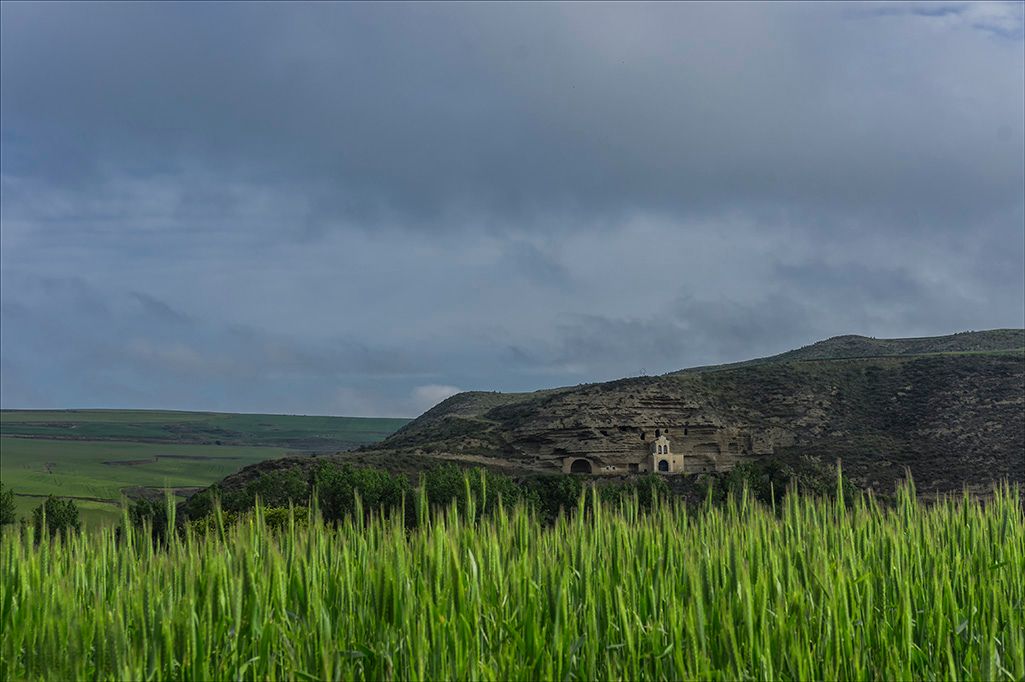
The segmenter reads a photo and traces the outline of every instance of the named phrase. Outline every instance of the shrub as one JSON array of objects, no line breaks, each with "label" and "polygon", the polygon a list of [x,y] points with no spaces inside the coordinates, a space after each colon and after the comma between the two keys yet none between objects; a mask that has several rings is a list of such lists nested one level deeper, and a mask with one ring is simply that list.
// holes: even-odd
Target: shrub
[{"label": "shrub", "polygon": [[244,498],[246,508],[251,507],[258,496],[266,507],[286,507],[290,504],[297,505],[305,505],[310,499],[310,483],[304,471],[298,468],[279,470],[264,474],[246,486]]},{"label": "shrub", "polygon": [[157,501],[144,498],[136,499],[129,507],[128,512],[129,521],[133,527],[140,531],[148,525],[154,542],[166,538],[168,522],[167,511],[168,500]]},{"label": "shrub", "polygon": [[823,462],[820,458],[807,455],[796,457],[773,457],[759,460],[742,462],[717,479],[713,477],[704,479],[714,502],[721,502],[730,496],[739,496],[746,487],[750,496],[766,504],[779,503],[785,495],[796,489],[805,495],[816,497],[835,497],[839,488],[848,504],[852,503],[857,489],[849,480],[841,478],[839,469],[834,465]]},{"label": "shrub", "polygon": [[9,489],[0,484],[0,526],[11,524],[17,520],[14,493],[13,489]]},{"label": "shrub", "polygon": [[258,497],[266,507],[304,506],[309,502],[311,487],[309,478],[305,471],[299,468],[272,471],[262,474],[242,487],[226,490],[216,484],[190,497],[185,506],[186,514],[192,519],[199,519],[211,514],[217,500],[224,512],[242,512],[253,508]]},{"label": "shrub", "polygon": [[[217,517],[214,512],[200,518],[188,521],[187,526],[197,535],[203,536],[217,528]],[[234,526],[242,517],[242,513],[238,512],[222,512],[221,518],[224,528],[228,528]]]},{"label": "shrub", "polygon": [[[310,511],[308,506],[288,507],[268,507],[262,509],[264,525],[270,530],[279,531],[288,528],[290,515],[293,515],[296,528],[305,528],[309,525]],[[202,518],[190,521],[186,524],[192,532],[202,536],[217,528],[217,519],[215,514],[210,514]],[[253,518],[254,511],[247,512],[222,512],[222,522],[225,530]]]},{"label": "shrub", "polygon": [[401,475],[394,475],[381,470],[353,467],[347,464],[340,466],[324,463],[317,468],[314,477],[321,514],[326,521],[338,521],[353,513],[356,508],[356,498],[359,497],[362,507],[367,515],[376,511],[391,512],[401,509],[404,501],[412,492],[408,479]]},{"label": "shrub", "polygon": [[303,528],[308,527],[309,517],[309,508],[304,506],[290,508],[284,507],[275,507],[264,509],[263,512],[264,521],[267,527],[276,530],[282,530],[288,528],[289,524],[290,514],[293,515],[295,526]]},{"label": "shrub", "polygon": [[547,522],[553,522],[563,511],[568,512],[576,508],[583,489],[583,484],[580,477],[561,474],[536,477],[527,483],[534,492],[534,496],[537,502],[537,510],[541,518]]},{"label": "shrub", "polygon": [[45,520],[45,528],[51,536],[60,536],[71,531],[78,531],[81,527],[77,505],[71,499],[62,499],[51,495],[41,504],[33,510],[33,521],[38,538],[42,534]]},{"label": "shrub", "polygon": [[536,492],[518,484],[510,477],[483,469],[478,469],[468,472],[452,464],[446,464],[426,471],[422,478],[424,495],[429,505],[434,508],[450,506],[454,501],[461,511],[466,509],[469,501],[472,500],[478,518],[491,514],[497,507],[500,499],[507,506],[520,502],[536,504],[538,498]]},{"label": "shrub", "polygon": [[670,491],[664,476],[656,474],[648,474],[629,481],[602,487],[599,492],[600,497],[605,501],[612,503],[627,501],[636,496],[639,508],[643,510],[650,509],[657,500],[666,499],[670,496]]}]

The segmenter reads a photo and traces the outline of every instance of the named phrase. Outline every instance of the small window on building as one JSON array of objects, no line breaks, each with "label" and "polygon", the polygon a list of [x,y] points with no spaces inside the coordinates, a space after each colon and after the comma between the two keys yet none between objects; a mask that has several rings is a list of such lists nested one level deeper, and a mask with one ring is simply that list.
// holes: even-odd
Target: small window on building
[{"label": "small window on building", "polygon": [[629,465],[629,471],[633,473],[635,473],[639,471],[639,466],[637,463],[633,463]]}]

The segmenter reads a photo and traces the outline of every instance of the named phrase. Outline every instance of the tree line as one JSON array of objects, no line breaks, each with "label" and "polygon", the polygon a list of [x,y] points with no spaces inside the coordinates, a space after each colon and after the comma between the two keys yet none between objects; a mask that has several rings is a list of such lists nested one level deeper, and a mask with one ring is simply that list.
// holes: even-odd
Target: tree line
[{"label": "tree line", "polygon": [[[73,500],[65,499],[50,495],[39,505],[33,509],[31,521],[36,530],[37,536],[42,532],[44,525],[51,536],[59,535],[69,531],[78,531],[81,527],[78,508]],[[16,510],[14,490],[0,484],[0,526],[15,524],[18,520]]]},{"label": "tree line", "polygon": [[[492,514],[499,504],[530,506],[541,523],[552,523],[561,514],[590,504],[590,497],[582,495],[585,486],[595,484],[597,497],[609,503],[636,497],[642,510],[673,494],[666,477],[655,474],[602,480],[577,475],[549,474],[516,478],[484,469],[467,470],[448,463],[421,471],[415,484],[408,476],[379,469],[321,461],[311,468],[297,467],[264,472],[243,485],[228,488],[216,483],[175,508],[170,500],[137,499],[129,503],[125,517],[133,527],[149,527],[155,538],[164,537],[170,522],[181,528],[188,524],[199,532],[213,524],[215,510],[220,509],[221,522],[233,523],[252,510],[259,499],[269,526],[288,517],[287,509],[315,507],[326,522],[336,522],[354,515],[404,514],[407,527],[417,526],[422,512],[440,509],[455,503],[463,513],[470,508],[477,518]],[[854,492],[847,481],[840,478],[835,468],[804,457],[800,463],[786,464],[776,460],[743,463],[726,474],[692,477],[685,484],[698,499],[719,503],[744,491],[756,500],[777,503],[795,483],[806,493],[832,495],[842,483],[845,498]],[[73,500],[49,496],[24,522],[33,524],[38,538],[45,527],[51,537],[81,528],[78,509]],[[13,491],[0,485],[0,526],[17,522]]]}]

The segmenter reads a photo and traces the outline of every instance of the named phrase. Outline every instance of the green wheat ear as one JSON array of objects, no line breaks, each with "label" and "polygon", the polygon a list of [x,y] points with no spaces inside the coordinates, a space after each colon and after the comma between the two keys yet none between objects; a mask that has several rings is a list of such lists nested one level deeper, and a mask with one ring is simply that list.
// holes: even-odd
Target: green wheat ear
[{"label": "green wheat ear", "polygon": [[[432,511],[421,489],[411,498],[416,514],[388,514],[361,508],[338,523],[324,523],[316,506],[275,509],[259,504],[250,515],[226,514],[215,504],[212,523],[175,528],[173,504],[166,498],[170,532],[165,543],[132,528],[126,511],[123,530],[39,537],[31,526],[5,529],[0,542],[0,670],[1,679],[560,679],[868,679],[903,680],[960,678],[1015,681],[1025,678],[1025,532],[1020,488],[1001,484],[985,502],[967,495],[922,505],[909,483],[890,507],[865,494],[849,501],[840,482],[826,499],[788,494],[777,508],[763,506],[749,496],[691,510],[675,500],[648,504],[635,493],[608,502],[594,489],[582,491],[576,511],[544,526],[532,507],[469,495],[464,503]],[[470,474],[463,482],[496,497]]]}]

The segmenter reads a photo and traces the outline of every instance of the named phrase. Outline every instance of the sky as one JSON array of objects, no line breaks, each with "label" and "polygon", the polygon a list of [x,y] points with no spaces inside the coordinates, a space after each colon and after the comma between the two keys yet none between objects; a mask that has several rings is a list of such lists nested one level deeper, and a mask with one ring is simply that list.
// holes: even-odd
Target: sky
[{"label": "sky", "polygon": [[0,13],[0,407],[11,408],[115,407],[412,417],[458,390],[533,390],[765,356],[845,333],[892,338],[1025,325],[1025,7],[1024,3],[330,4],[3,2]]}]

